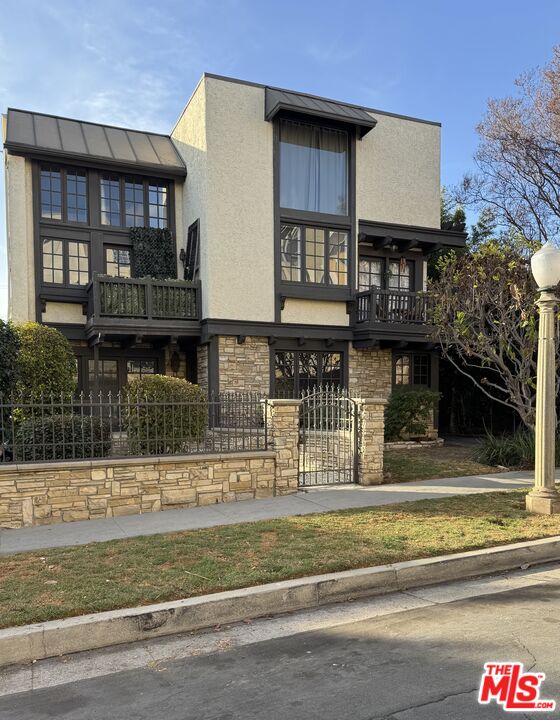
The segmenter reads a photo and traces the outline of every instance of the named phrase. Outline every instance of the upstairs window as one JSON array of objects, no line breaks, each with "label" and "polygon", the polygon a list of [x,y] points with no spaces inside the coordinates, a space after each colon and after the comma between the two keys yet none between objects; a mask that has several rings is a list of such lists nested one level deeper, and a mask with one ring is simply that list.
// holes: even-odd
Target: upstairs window
[{"label": "upstairs window", "polygon": [[325,228],[302,226],[291,224],[281,224],[281,265],[282,281],[289,282],[300,282],[316,284],[344,286],[348,284],[348,232]]},{"label": "upstairs window", "polygon": [[121,226],[120,207],[120,181],[118,175],[110,174],[105,174],[101,176],[100,185],[101,213],[101,224],[108,225]]},{"label": "upstairs window", "polygon": [[288,120],[280,120],[280,207],[288,209],[345,216],[348,216],[348,153],[349,139],[347,131]]},{"label": "upstairs window", "polygon": [[131,252],[129,248],[105,247],[105,271],[108,276],[130,278],[131,276]]},{"label": "upstairs window", "polygon": [[164,228],[168,227],[168,208],[169,186],[165,181],[149,180],[133,176],[122,177],[109,173],[103,173],[100,180],[101,224],[106,225],[129,228],[134,227],[141,227]]},{"label": "upstairs window", "polygon": [[42,238],[42,272],[43,284],[75,287],[87,285],[89,281],[89,243],[63,239]]},{"label": "upstairs window", "polygon": [[83,223],[87,223],[88,219],[87,176],[85,170],[68,169],[50,165],[42,165],[40,172],[40,196],[41,218],[60,221]]}]

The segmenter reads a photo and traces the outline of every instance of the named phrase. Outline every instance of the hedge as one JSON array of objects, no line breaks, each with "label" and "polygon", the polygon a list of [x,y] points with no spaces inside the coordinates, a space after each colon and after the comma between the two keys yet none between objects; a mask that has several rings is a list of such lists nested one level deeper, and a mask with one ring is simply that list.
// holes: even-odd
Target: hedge
[{"label": "hedge", "polygon": [[156,279],[173,279],[177,277],[177,271],[176,250],[173,238],[168,228],[163,229],[144,227],[130,228],[130,236],[132,244],[132,275],[137,278],[150,277]]},{"label": "hedge", "polygon": [[208,405],[206,397],[200,387],[182,379],[161,375],[152,375],[132,381],[122,390],[125,401],[123,411],[123,424],[127,434],[129,455],[153,455],[188,452],[189,442],[203,440],[208,424]]},{"label": "hedge", "polygon": [[66,337],[60,332],[54,328],[34,322],[28,322],[23,324],[15,326],[18,336],[20,345],[16,366],[16,390],[28,397],[38,398],[42,395],[48,397],[52,395],[70,394],[76,390],[76,360],[70,344]]},{"label": "hedge", "polygon": [[10,322],[6,323],[0,319],[0,397],[10,395],[15,388],[17,368],[17,361],[20,344],[19,338],[15,328]]},{"label": "hedge", "polygon": [[23,419],[17,426],[12,458],[16,461],[32,461],[100,458],[109,456],[111,452],[111,422],[106,418],[74,414],[45,416],[44,417]]},{"label": "hedge", "polygon": [[428,423],[431,418],[432,413],[440,397],[439,393],[426,389],[404,389],[396,389],[391,395],[385,411],[385,441],[397,440],[405,435],[410,437],[423,436],[426,432]]}]

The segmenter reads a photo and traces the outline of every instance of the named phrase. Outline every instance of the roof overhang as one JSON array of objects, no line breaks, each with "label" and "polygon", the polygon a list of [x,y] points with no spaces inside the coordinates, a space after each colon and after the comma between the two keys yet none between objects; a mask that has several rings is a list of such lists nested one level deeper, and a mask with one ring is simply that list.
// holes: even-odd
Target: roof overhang
[{"label": "roof overhang", "polygon": [[426,254],[437,251],[442,248],[465,248],[467,233],[456,230],[446,230],[417,226],[359,220],[358,242],[371,247],[376,250],[387,249],[396,246],[399,252],[404,252],[410,250],[419,250]]},{"label": "roof overhang", "polygon": [[185,177],[187,173],[186,166],[169,136],[97,124],[15,109],[8,109],[4,130],[4,146],[10,153],[59,162],[70,162],[85,165],[131,170],[161,176]]},{"label": "roof overhang", "polygon": [[265,119],[270,121],[283,112],[289,112],[341,123],[356,127],[360,138],[376,126],[377,121],[365,110],[360,107],[302,94],[266,87],[265,92]]}]

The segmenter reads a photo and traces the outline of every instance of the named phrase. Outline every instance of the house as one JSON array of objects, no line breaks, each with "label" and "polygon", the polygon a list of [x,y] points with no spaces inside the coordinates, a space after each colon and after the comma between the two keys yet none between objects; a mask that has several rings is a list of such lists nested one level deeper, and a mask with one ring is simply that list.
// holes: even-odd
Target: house
[{"label": "house", "polygon": [[[438,355],[428,336],[426,287],[428,254],[440,248],[464,246],[464,232],[440,229],[440,124],[360,106],[205,73],[169,136],[12,109],[4,117],[9,274],[9,313],[14,321],[36,320],[59,328],[70,340],[76,354],[79,386],[84,390],[117,391],[128,379],[159,371],[194,380],[209,391],[256,391],[277,396],[296,395],[321,383],[342,384],[361,397],[388,396],[393,385],[438,386]],[[176,278],[135,277],[131,227],[169,228],[176,256]]]}]

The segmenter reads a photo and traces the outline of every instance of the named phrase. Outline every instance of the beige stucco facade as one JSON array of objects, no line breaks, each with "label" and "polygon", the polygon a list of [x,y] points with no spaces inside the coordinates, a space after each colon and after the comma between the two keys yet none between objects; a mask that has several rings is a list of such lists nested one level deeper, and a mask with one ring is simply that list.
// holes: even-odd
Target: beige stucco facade
[{"label": "beige stucco facade", "polygon": [[5,152],[6,208],[8,265],[8,315],[13,321],[20,322],[36,319],[35,312],[34,234],[32,195],[32,165],[31,160]]},{"label": "beige stucco facade", "polygon": [[435,124],[382,114],[371,113],[377,120],[377,126],[356,144],[356,215],[358,220],[405,224],[438,228],[440,223],[440,126]]},{"label": "beige stucco facade", "polygon": [[263,121],[264,89],[204,76],[171,135],[189,168],[184,195],[184,229],[200,218],[200,259],[204,317],[269,322],[274,321],[274,243],[273,206],[272,125]]},{"label": "beige stucco facade", "polygon": [[82,304],[47,301],[41,318],[42,322],[47,323],[76,324],[81,325],[86,323],[86,317],[84,314]]},{"label": "beige stucco facade", "polygon": [[329,326],[349,326],[349,317],[346,307],[346,303],[340,302],[286,298],[284,308],[281,313],[281,321],[284,323],[290,323],[320,325]]}]

